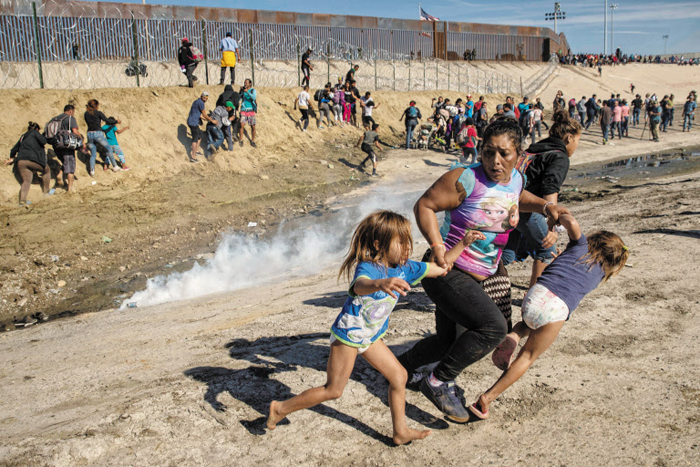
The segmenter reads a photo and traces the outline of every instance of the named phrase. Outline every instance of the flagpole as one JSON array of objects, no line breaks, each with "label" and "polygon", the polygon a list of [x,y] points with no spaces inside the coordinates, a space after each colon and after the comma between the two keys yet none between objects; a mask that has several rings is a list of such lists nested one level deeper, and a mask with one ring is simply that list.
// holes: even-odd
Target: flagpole
[{"label": "flagpole", "polygon": [[419,3],[419,20],[422,20],[422,16],[421,13],[422,9],[421,7],[421,3]]}]

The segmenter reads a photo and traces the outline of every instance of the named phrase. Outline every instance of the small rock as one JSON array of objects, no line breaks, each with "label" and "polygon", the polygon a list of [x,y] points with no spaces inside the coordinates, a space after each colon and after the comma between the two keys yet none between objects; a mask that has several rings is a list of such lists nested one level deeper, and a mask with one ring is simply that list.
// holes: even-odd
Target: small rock
[{"label": "small rock", "polygon": [[126,269],[126,267],[124,266],[120,266],[119,268],[120,272],[124,272]]},{"label": "small rock", "polygon": [[269,176],[265,175],[261,175],[260,178],[262,180],[268,180],[269,178]]},{"label": "small rock", "polygon": [[57,282],[57,287],[61,288],[66,286],[66,281],[62,280],[61,280]]},{"label": "small rock", "polygon": [[62,225],[63,223],[64,225],[68,223],[66,220],[62,220],[60,221]]},{"label": "small rock", "polygon": [[60,258],[56,255],[53,255],[50,257],[52,262],[58,262]]},{"label": "small rock", "polygon": [[320,160],[319,162],[323,165],[327,165],[329,163],[325,160]]},{"label": "small rock", "polygon": [[334,167],[334,165],[332,164],[328,164],[328,168],[331,169],[335,168]]},{"label": "small rock", "polygon": [[28,299],[27,298],[23,298],[16,304],[20,307],[22,307],[27,304]]},{"label": "small rock", "polygon": [[88,261],[88,258],[84,256],[82,256],[79,258],[83,261]]},{"label": "small rock", "polygon": [[294,167],[295,168],[299,168],[299,165],[298,164],[294,164],[293,168]]}]

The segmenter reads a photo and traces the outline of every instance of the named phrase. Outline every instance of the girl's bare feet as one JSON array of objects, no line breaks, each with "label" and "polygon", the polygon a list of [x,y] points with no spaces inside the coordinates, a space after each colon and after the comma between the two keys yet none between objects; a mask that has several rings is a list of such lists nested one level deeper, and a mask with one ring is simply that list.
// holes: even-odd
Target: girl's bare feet
[{"label": "girl's bare feet", "polygon": [[394,443],[397,445],[402,445],[418,439],[423,439],[431,434],[431,430],[425,430],[421,431],[407,428],[400,433],[395,432],[393,438]]},{"label": "girl's bare feet", "polygon": [[267,428],[270,430],[274,430],[278,422],[282,420],[285,416],[279,413],[277,409],[278,401],[272,401],[270,405],[268,418],[267,423]]},{"label": "girl's bare feet", "polygon": [[510,332],[506,337],[502,343],[495,349],[492,355],[492,360],[495,366],[504,371],[508,369],[513,359],[514,352],[517,348],[520,338],[515,332]]}]

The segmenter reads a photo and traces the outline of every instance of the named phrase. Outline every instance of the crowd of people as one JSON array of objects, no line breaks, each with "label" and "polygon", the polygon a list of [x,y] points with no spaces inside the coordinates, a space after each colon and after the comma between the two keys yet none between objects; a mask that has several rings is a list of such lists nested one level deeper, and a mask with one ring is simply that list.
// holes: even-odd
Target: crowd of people
[{"label": "crowd of people", "polygon": [[595,67],[609,65],[622,65],[630,63],[657,64],[700,65],[700,58],[688,58],[673,55],[667,58],[659,56],[647,55],[622,54],[619,49],[615,53],[607,55],[603,54],[596,54],[584,53],[574,54],[570,53],[558,56],[560,64],[565,65],[576,65],[586,67]]}]

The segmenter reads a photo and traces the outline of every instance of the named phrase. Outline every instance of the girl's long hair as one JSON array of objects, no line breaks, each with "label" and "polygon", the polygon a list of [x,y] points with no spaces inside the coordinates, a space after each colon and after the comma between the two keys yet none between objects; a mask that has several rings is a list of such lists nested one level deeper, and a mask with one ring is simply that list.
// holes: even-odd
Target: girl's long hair
[{"label": "girl's long hair", "polygon": [[607,231],[598,231],[587,237],[589,252],[579,260],[584,264],[600,264],[605,275],[603,281],[604,283],[611,277],[618,274],[624,267],[629,256],[629,251],[622,240],[617,234]]},{"label": "girl's long hair", "polygon": [[[410,222],[406,217],[391,211],[378,211],[367,216],[359,223],[353,234],[349,251],[339,271],[338,280],[343,276],[350,282],[355,266],[361,262],[371,262],[383,265],[385,267],[389,266],[388,254],[392,241],[397,238],[404,249],[410,253],[413,248]],[[379,244],[375,247],[375,241]]]},{"label": "girl's long hair", "polygon": [[97,109],[99,105],[99,103],[96,99],[93,99],[89,100],[86,106],[87,108],[87,112],[91,114],[95,114],[94,113]]}]

